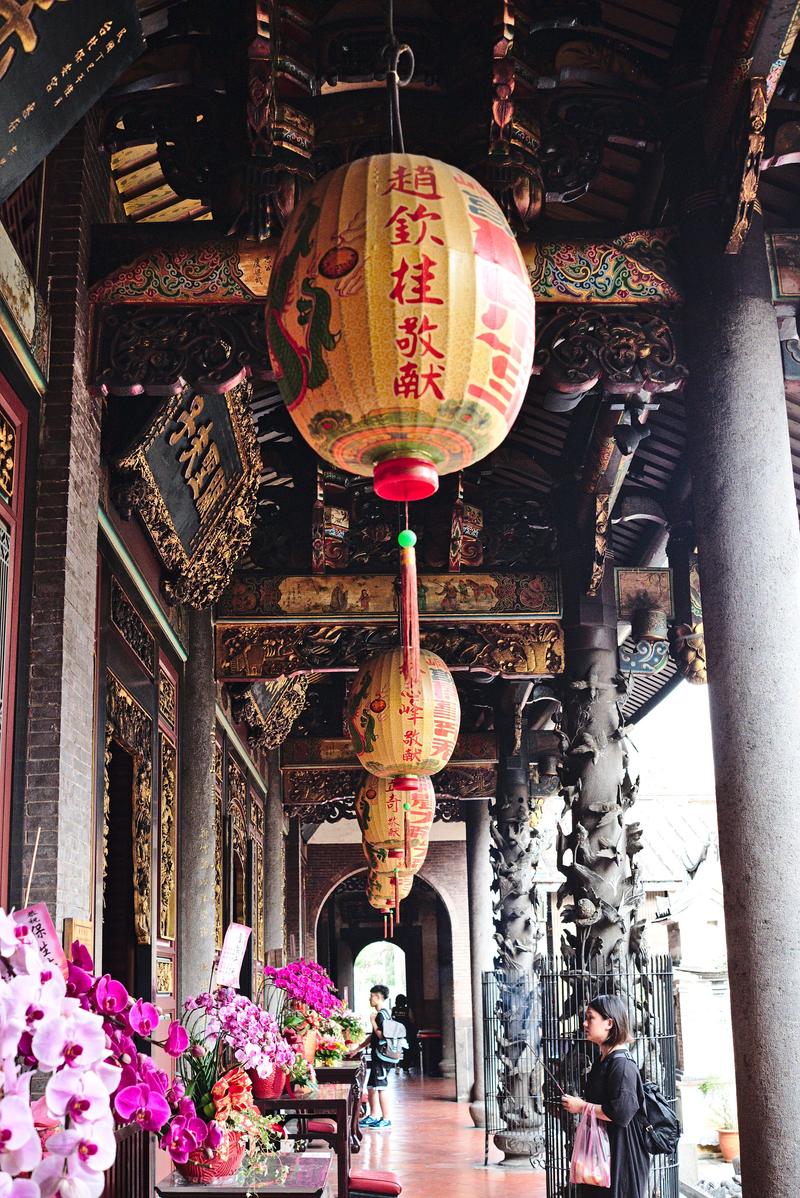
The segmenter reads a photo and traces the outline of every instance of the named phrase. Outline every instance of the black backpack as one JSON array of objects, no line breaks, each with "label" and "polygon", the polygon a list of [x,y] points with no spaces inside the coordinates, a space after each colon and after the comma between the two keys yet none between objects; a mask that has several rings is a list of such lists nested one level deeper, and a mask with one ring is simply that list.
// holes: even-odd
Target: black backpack
[{"label": "black backpack", "polygon": [[637,1114],[636,1118],[642,1130],[646,1149],[652,1155],[671,1154],[676,1150],[682,1129],[672,1105],[653,1081],[643,1081],[644,1096],[643,1107]]}]

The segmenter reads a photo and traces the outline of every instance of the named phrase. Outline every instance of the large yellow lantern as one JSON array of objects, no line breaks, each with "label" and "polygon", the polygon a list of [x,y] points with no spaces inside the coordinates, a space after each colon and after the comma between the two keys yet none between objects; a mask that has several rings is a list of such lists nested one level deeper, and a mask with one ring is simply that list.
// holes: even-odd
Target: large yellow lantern
[{"label": "large yellow lantern", "polygon": [[447,764],[455,747],[460,721],[460,704],[452,675],[440,657],[427,650],[420,650],[418,675],[404,669],[404,649],[399,646],[370,657],[358,670],[349,695],[347,718],[354,750],[363,768],[377,778],[392,779],[395,790],[416,790],[418,777],[435,774]]},{"label": "large yellow lantern", "polygon": [[384,779],[364,774],[356,791],[355,800],[355,812],[362,834],[362,848],[371,868],[380,872],[390,871],[399,866],[416,872],[423,864],[427,853],[429,834],[435,813],[435,793],[429,778],[420,777],[416,791],[405,791],[395,788],[393,779]]},{"label": "large yellow lantern", "polygon": [[283,398],[302,436],[322,458],[345,471],[374,478],[375,491],[386,500],[421,499],[437,490],[439,475],[457,471],[485,457],[504,440],[517,414],[528,384],[534,348],[534,298],[519,247],[495,200],[471,177],[436,159],[394,152],[360,159],[326,174],[309,193],[287,226],[272,270],[268,302],[267,331],[271,359]]}]

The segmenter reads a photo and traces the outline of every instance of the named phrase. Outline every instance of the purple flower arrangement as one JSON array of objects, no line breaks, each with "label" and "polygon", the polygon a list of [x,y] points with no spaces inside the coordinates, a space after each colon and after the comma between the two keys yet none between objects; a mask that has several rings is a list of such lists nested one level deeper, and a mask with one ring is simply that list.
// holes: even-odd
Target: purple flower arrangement
[{"label": "purple flower arrangement", "polygon": [[296,1052],[285,1039],[275,1018],[264,1009],[230,988],[220,987],[214,994],[203,993],[185,1003],[187,1012],[203,1011],[205,1018],[205,1032],[208,1037],[219,1037],[239,1064],[267,1080],[277,1068],[287,1072],[293,1064]]},{"label": "purple flower arrangement", "polygon": [[268,966],[263,970],[266,983],[284,992],[287,1006],[297,1009],[307,1009],[323,1019],[328,1019],[332,1012],[341,1008],[343,1004],[336,994],[333,982],[323,967],[316,962],[301,958],[280,968]]}]

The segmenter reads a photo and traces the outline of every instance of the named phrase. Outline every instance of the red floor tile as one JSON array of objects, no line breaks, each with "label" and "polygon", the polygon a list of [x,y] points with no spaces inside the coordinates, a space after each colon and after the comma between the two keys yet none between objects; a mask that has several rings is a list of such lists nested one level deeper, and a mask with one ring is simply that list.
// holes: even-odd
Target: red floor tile
[{"label": "red floor tile", "polygon": [[361,1152],[352,1159],[353,1169],[387,1169],[397,1173],[403,1185],[403,1198],[545,1198],[545,1174],[530,1169],[508,1170],[497,1164],[501,1154],[491,1147],[488,1167],[484,1167],[484,1132],[472,1124],[466,1103],[457,1103],[452,1099],[453,1083],[447,1080],[393,1077],[390,1082],[393,1126],[390,1131],[365,1131]]}]

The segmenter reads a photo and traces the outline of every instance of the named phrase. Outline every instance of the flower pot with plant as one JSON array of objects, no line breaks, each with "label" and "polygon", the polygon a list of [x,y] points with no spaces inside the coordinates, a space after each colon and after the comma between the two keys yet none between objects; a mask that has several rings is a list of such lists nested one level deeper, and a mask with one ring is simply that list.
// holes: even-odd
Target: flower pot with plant
[{"label": "flower pot with plant", "polygon": [[709,1100],[709,1110],[713,1120],[717,1126],[720,1153],[726,1162],[732,1162],[739,1154],[739,1134],[734,1091],[731,1084],[719,1079],[709,1079],[700,1085],[700,1090]]}]

